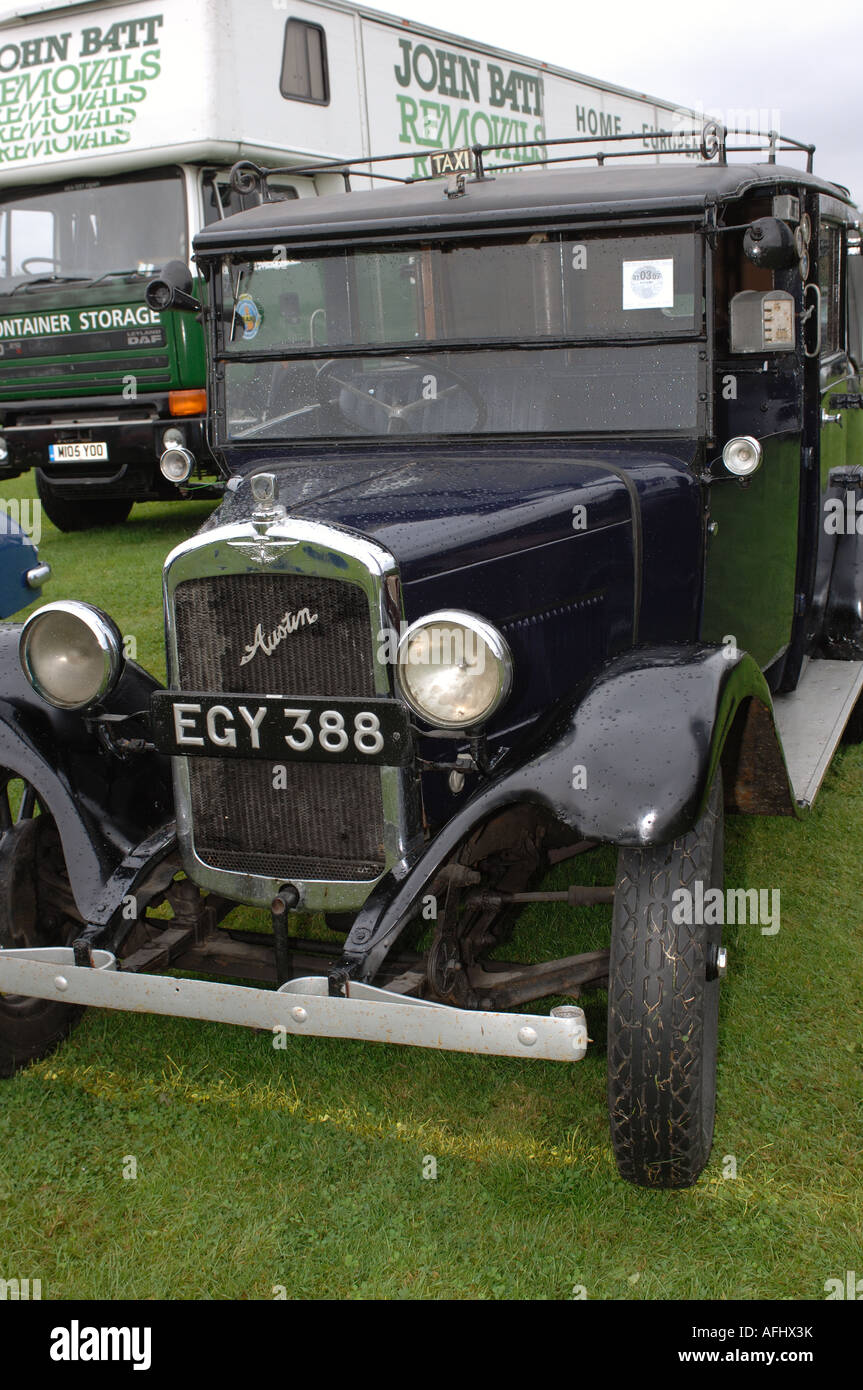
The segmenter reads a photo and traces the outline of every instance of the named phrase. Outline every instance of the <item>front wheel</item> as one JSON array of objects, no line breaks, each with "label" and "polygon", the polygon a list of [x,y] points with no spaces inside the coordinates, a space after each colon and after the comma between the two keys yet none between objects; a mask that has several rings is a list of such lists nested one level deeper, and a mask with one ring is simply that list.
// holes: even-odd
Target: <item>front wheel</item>
[{"label": "front wheel", "polygon": [[702,910],[709,888],[723,890],[724,829],[721,774],[717,773],[704,813],[692,830],[666,846],[620,850],[615,890],[609,970],[608,1038],[608,1105],[612,1144],[620,1176],[637,1185],[655,1189],[692,1186],[707,1163],[712,1143],[715,1103],[721,925],[699,923],[698,917],[722,917],[721,910]]},{"label": "front wheel", "polygon": [[100,527],[120,524],[127,519],[133,504],[132,499],[122,498],[86,498],[79,501],[59,496],[50,483],[42,476],[37,474],[37,490],[45,513],[57,529],[64,532],[78,532]]}]

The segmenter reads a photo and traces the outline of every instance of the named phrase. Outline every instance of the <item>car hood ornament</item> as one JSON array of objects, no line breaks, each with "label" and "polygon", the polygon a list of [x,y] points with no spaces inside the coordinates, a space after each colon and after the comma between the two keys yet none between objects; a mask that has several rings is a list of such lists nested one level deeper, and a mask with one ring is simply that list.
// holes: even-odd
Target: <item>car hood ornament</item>
[{"label": "car hood ornament", "polygon": [[286,508],[277,501],[277,479],[274,473],[262,473],[253,475],[250,481],[251,492],[256,505],[250,519],[254,526],[263,532],[254,537],[227,541],[228,545],[245,553],[253,561],[263,567],[275,563],[294,548],[297,542],[279,539],[268,534],[269,529],[276,523],[286,520]]}]

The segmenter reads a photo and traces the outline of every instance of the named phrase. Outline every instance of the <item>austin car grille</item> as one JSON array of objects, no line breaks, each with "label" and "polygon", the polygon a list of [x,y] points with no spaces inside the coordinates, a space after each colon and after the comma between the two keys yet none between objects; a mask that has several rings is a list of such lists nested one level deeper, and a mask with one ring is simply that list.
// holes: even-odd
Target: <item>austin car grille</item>
[{"label": "austin car grille", "polygon": [[[374,696],[375,687],[368,601],[356,585],[327,578],[288,574],[231,574],[184,581],[174,596],[180,689],[254,695]],[[274,788],[273,765],[267,760],[191,758],[188,763],[195,849],[199,859],[215,868],[236,873],[289,879],[370,880],[379,876],[385,865],[381,776],[379,767],[286,762],[279,789]],[[260,623],[266,642],[287,613],[296,615],[305,609],[318,620],[313,623],[302,621],[267,654],[259,645],[243,665]]]}]

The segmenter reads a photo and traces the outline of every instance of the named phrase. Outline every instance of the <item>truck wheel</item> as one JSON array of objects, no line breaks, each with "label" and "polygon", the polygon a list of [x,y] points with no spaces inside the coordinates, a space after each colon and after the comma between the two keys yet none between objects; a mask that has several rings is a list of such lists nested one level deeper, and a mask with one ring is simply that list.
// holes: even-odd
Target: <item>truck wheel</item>
[{"label": "truck wheel", "polygon": [[58,496],[50,484],[37,474],[37,490],[46,514],[57,529],[64,532],[78,532],[104,526],[118,525],[126,520],[133,504],[132,499],[118,498],[88,498],[78,501]]},{"label": "truck wheel", "polygon": [[718,772],[703,815],[692,830],[666,846],[620,850],[614,899],[609,972],[608,1040],[608,1103],[612,1143],[620,1175],[634,1184],[652,1188],[678,1188],[693,1185],[709,1159],[714,1125],[721,927],[674,922],[675,890],[686,889],[693,895],[691,918],[699,915],[694,899],[696,882],[722,890],[724,838],[722,783]]},{"label": "truck wheel", "polygon": [[[40,810],[33,788],[0,768],[0,945],[6,949],[69,944],[82,926],[73,916],[74,908],[57,828],[52,818]],[[0,996],[0,1077],[9,1077],[27,1064],[52,1052],[66,1036],[81,1016],[83,1007],[35,998],[8,994]]]}]

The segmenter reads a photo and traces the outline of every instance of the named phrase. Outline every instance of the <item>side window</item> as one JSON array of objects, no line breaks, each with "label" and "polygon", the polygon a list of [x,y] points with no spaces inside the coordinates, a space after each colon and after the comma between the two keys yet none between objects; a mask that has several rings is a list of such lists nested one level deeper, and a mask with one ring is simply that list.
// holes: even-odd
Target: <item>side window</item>
[{"label": "side window", "polygon": [[[0,276],[5,278],[29,273],[35,275],[50,273],[56,266],[57,249],[55,243],[54,214],[47,210],[11,207],[2,210],[0,217]],[[25,261],[34,263],[31,270],[24,272],[21,265]]]},{"label": "side window", "polygon": [[841,233],[837,225],[822,221],[819,237],[819,285],[821,296],[821,356],[828,357],[835,354],[843,347],[842,330]]},{"label": "side window", "polygon": [[288,19],[286,23],[280,84],[281,95],[285,98],[319,104],[329,104],[329,87],[325,32],[320,26],[296,19]]}]

